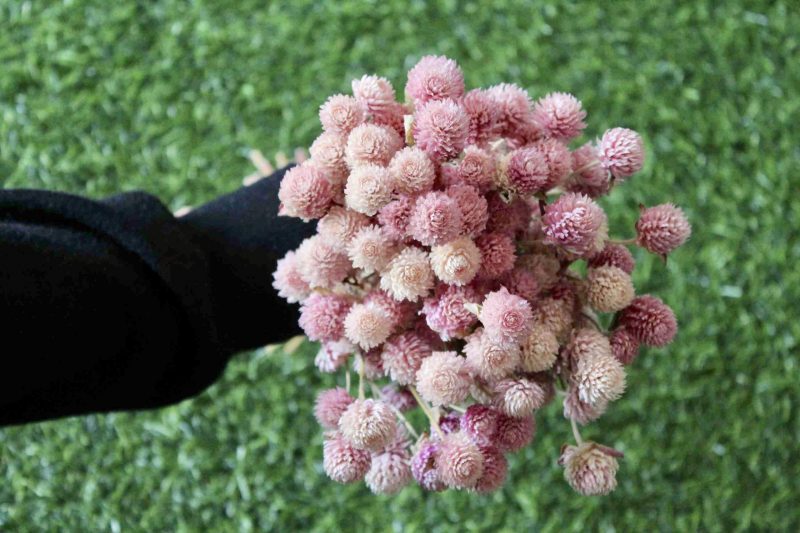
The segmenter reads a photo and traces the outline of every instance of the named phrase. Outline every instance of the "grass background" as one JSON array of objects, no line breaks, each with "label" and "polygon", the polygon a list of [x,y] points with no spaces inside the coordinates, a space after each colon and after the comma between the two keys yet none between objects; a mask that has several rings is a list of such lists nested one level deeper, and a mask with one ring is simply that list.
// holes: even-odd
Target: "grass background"
[{"label": "grass background", "polygon": [[405,71],[425,53],[445,54],[460,61],[469,87],[513,80],[537,95],[556,89],[575,92],[589,111],[589,136],[620,124],[644,133],[649,157],[645,170],[605,201],[615,236],[629,236],[639,203],[674,201],[683,206],[694,224],[694,238],[665,265],[644,256],[634,277],[640,292],[656,292],[675,308],[681,324],[680,336],[668,350],[646,350],[631,370],[629,391],[604,418],[588,427],[586,435],[624,450],[619,489],[607,498],[581,498],[570,491],[554,461],[570,430],[555,406],[540,415],[537,442],[513,458],[508,484],[498,493],[483,497],[460,493],[427,496],[414,487],[393,498],[371,496],[363,486],[341,487],[327,480],[321,469],[321,437],[310,412],[314,394],[335,380],[314,372],[312,345],[291,356],[261,352],[238,355],[218,384],[196,399],[161,411],[76,418],[0,431],[0,529],[7,531],[253,531],[257,530],[550,531],[620,530],[793,531],[800,529],[799,413],[800,209],[800,109],[799,12],[791,2],[667,2],[652,0],[607,3],[492,1],[314,1],[275,3],[251,0],[114,2],[85,0],[42,2],[0,0],[0,176],[4,186],[57,189],[96,197],[138,188],[155,193],[173,208],[200,203],[237,186],[250,169],[244,154],[252,146],[271,151],[309,144],[318,131],[316,109],[327,94],[348,90],[351,78],[373,72],[389,77],[401,90]]}]

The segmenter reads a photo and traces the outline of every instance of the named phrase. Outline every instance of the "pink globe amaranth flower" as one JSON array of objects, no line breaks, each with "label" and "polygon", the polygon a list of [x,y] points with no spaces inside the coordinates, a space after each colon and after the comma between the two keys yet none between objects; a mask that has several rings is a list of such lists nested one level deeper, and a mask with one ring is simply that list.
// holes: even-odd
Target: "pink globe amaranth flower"
[{"label": "pink globe amaranth flower", "polygon": [[457,412],[452,412],[447,414],[440,417],[438,423],[440,428],[444,434],[448,434],[456,432],[460,429],[461,417]]},{"label": "pink globe amaranth flower", "polygon": [[431,264],[434,272],[439,279],[446,283],[460,286],[468,284],[475,276],[480,268],[481,256],[479,249],[469,237],[460,237],[445,244],[432,247],[430,255]]},{"label": "pink globe amaranth flower", "polygon": [[564,349],[563,358],[574,368],[581,359],[589,357],[601,356],[608,357],[612,356],[611,348],[609,340],[604,334],[593,327],[580,327],[574,329],[570,338]]},{"label": "pink globe amaranth flower", "polygon": [[502,379],[494,384],[494,403],[498,410],[508,416],[520,418],[532,415],[534,411],[544,406],[548,399],[548,391],[538,382],[524,378]]},{"label": "pink globe amaranth flower", "polygon": [[423,150],[417,147],[406,147],[394,154],[389,164],[389,171],[393,182],[394,190],[399,193],[408,194],[423,193],[432,190],[436,175],[436,169],[433,163]]},{"label": "pink globe amaranth flower", "polygon": [[453,159],[459,155],[466,145],[466,139],[469,132],[469,118],[464,109],[452,100],[443,100],[439,101],[431,101],[416,111],[413,129],[413,137],[418,147],[425,151],[434,162],[442,162]]},{"label": "pink globe amaranth flower", "polygon": [[459,432],[447,435],[442,439],[436,465],[440,478],[448,487],[458,489],[466,489],[473,488],[483,474],[484,468],[484,460],[483,455],[477,445],[465,434]]},{"label": "pink globe amaranth flower", "polygon": [[344,484],[362,480],[371,466],[371,457],[369,452],[355,447],[338,432],[331,432],[325,436],[323,447],[323,467],[327,475],[336,482]]},{"label": "pink globe amaranth flower", "polygon": [[344,365],[351,354],[356,351],[356,347],[344,338],[342,340],[330,342],[323,342],[318,353],[315,357],[315,365],[322,373],[333,373]]},{"label": "pink globe amaranth flower", "polygon": [[581,193],[594,198],[607,194],[610,190],[612,185],[609,172],[600,164],[596,147],[590,143],[586,143],[578,149],[572,152],[572,173],[563,185],[568,191]]},{"label": "pink globe amaranth flower", "polygon": [[493,338],[482,329],[477,329],[467,340],[464,351],[470,370],[479,376],[487,380],[501,379],[511,374],[520,361],[520,349],[518,344]]},{"label": "pink globe amaranth flower", "polygon": [[552,368],[556,361],[559,348],[559,343],[555,333],[548,329],[536,326],[532,328],[531,332],[526,339],[522,342],[519,367],[525,372],[540,372]]},{"label": "pink globe amaranth flower", "polygon": [[406,388],[399,388],[393,385],[386,385],[380,389],[380,399],[401,412],[406,412],[416,408],[418,405],[412,394]]},{"label": "pink globe amaranth flower", "polygon": [[677,321],[672,310],[657,297],[649,295],[644,295],[634,299],[629,306],[622,310],[619,319],[619,325],[626,328],[639,342],[648,346],[662,347],[672,342],[677,332]]},{"label": "pink globe amaranth flower", "polygon": [[394,102],[385,110],[377,111],[371,115],[374,124],[386,127],[396,132],[400,139],[404,139],[406,134],[405,129],[405,116],[410,114],[410,110],[403,104],[398,102]]},{"label": "pink globe amaranth flower", "polygon": [[422,398],[435,406],[451,404],[457,404],[465,400],[469,393],[470,383],[469,374],[466,367],[466,361],[455,352],[433,352],[430,356],[424,359],[416,376],[418,391]]},{"label": "pink globe amaranth flower", "polygon": [[620,182],[637,172],[642,168],[644,161],[644,147],[642,139],[638,133],[626,128],[615,128],[605,131],[598,145],[598,152],[601,165],[613,175]]},{"label": "pink globe amaranth flower", "polygon": [[380,287],[394,298],[398,300],[408,300],[414,302],[427,295],[434,285],[434,274],[430,264],[428,253],[419,248],[411,246],[405,248],[393,258],[382,273],[380,283]]},{"label": "pink globe amaranth flower", "polygon": [[497,124],[499,117],[499,110],[490,94],[486,91],[481,89],[475,89],[466,93],[462,99],[461,103],[469,117],[469,133],[467,139],[467,143],[479,146],[485,145],[496,136]]},{"label": "pink globe amaranth flower", "polygon": [[337,388],[325,390],[319,393],[316,400],[314,410],[314,416],[322,427],[326,429],[335,430],[338,426],[339,420],[344,412],[354,400],[344,388],[338,387]]},{"label": "pink globe amaranth flower", "polygon": [[625,327],[619,327],[612,331],[610,338],[610,342],[612,353],[622,364],[627,365],[631,364],[638,356],[640,343]]},{"label": "pink globe amaranth flower", "polygon": [[371,399],[362,400],[358,399],[353,401],[342,414],[339,423],[339,430],[348,442],[357,448],[373,451],[380,451],[395,438],[397,427],[394,414],[390,407],[383,402]]},{"label": "pink globe amaranth flower", "polygon": [[311,288],[328,288],[342,281],[351,271],[352,266],[347,256],[338,245],[330,243],[323,237],[318,234],[304,240],[296,251],[299,271],[302,278]]},{"label": "pink globe amaranth flower", "polygon": [[635,267],[635,259],[626,246],[618,244],[607,243],[605,247],[598,253],[594,255],[589,259],[588,264],[589,268],[597,268],[603,266],[613,266],[619,268],[629,274],[632,273]]},{"label": "pink globe amaranth flower", "polygon": [[455,238],[460,234],[462,226],[460,209],[456,201],[445,193],[440,191],[433,191],[419,196],[409,219],[408,232],[415,239],[424,245],[431,246],[443,244]]},{"label": "pink globe amaranth flower", "polygon": [[371,303],[380,307],[390,318],[393,331],[399,328],[406,329],[411,325],[417,315],[419,306],[409,301],[398,301],[384,291],[378,289],[370,291],[364,299],[364,303]]},{"label": "pink globe amaranth flower", "polygon": [[481,253],[481,268],[479,273],[482,277],[490,279],[496,279],[512,269],[516,260],[514,243],[511,237],[502,233],[488,232],[478,237],[475,242]]},{"label": "pink globe amaranth flower", "polygon": [[420,444],[418,449],[411,462],[411,469],[413,477],[423,489],[434,492],[444,491],[447,487],[440,478],[436,465],[441,445],[438,441],[424,439]]},{"label": "pink globe amaranth flower", "polygon": [[548,165],[548,180],[545,186],[546,190],[560,184],[569,176],[572,171],[573,158],[566,145],[556,139],[551,138],[538,141],[533,145],[540,151]]},{"label": "pink globe amaranth flower", "polygon": [[666,255],[687,241],[691,234],[691,227],[683,211],[675,205],[667,203],[648,208],[642,210],[639,219],[636,224],[637,238],[637,243],[652,253]]},{"label": "pink globe amaranth flower", "polygon": [[488,204],[485,198],[474,187],[462,184],[458,184],[446,188],[446,194],[455,201],[458,206],[461,213],[461,233],[471,237],[475,237],[484,231],[489,218],[488,211]]},{"label": "pink globe amaranth flower", "polygon": [[345,151],[345,158],[348,165],[352,168],[367,164],[386,166],[395,154],[403,145],[403,141],[395,131],[383,126],[368,123],[357,126],[348,136]]},{"label": "pink globe amaranth flower", "polygon": [[592,308],[600,312],[608,313],[618,311],[630,304],[636,294],[630,275],[621,269],[613,266],[602,266],[595,268],[590,268],[586,279],[587,301]]},{"label": "pink globe amaranth flower", "polygon": [[467,303],[477,303],[480,299],[475,290],[469,287],[441,286],[437,288],[434,296],[424,300],[421,312],[424,316],[429,327],[438,334],[443,340],[448,341],[454,338],[463,338],[477,322],[477,317],[463,306]]},{"label": "pink globe amaranth flower", "polygon": [[341,339],[344,333],[344,321],[350,309],[351,303],[346,297],[334,294],[326,295],[315,293],[308,297],[301,306],[299,324],[309,339],[313,341],[335,341]]},{"label": "pink globe amaranth flower", "polygon": [[550,169],[543,152],[534,145],[522,147],[511,152],[506,170],[509,184],[514,190],[521,194],[531,194],[548,190],[553,184],[550,180]]},{"label": "pink globe amaranth flower", "polygon": [[487,91],[488,95],[493,99],[498,110],[497,126],[499,134],[504,137],[517,137],[532,123],[531,108],[532,104],[527,91],[513,84],[504,83],[490,87]]},{"label": "pink globe amaranth flower", "polygon": [[601,405],[617,399],[623,394],[626,386],[625,374],[622,364],[611,353],[593,353],[584,356],[577,360],[576,368],[571,378],[577,388],[579,400],[592,406]]},{"label": "pink globe amaranth flower", "polygon": [[346,139],[338,134],[330,132],[324,132],[316,138],[309,148],[309,152],[313,165],[323,171],[333,185],[341,185],[345,182],[348,171],[348,167],[345,160],[345,153]]},{"label": "pink globe amaranth flower", "polygon": [[601,401],[593,405],[583,401],[580,399],[577,387],[570,385],[567,390],[567,394],[564,399],[563,406],[563,413],[565,418],[573,420],[579,424],[584,425],[597,419],[604,414],[609,403]]},{"label": "pink globe amaranth flower", "polygon": [[494,192],[487,195],[488,208],[489,212],[489,219],[486,227],[489,232],[501,233],[505,233],[513,237],[520,231],[525,229],[531,219],[532,212],[530,207],[525,200],[519,197],[515,198],[509,202],[505,201],[498,193]]},{"label": "pink globe amaranth flower", "polygon": [[348,340],[366,350],[376,347],[385,341],[391,332],[392,325],[390,317],[378,306],[373,304],[356,304],[351,307],[344,321],[344,331]]},{"label": "pink globe amaranth flower", "polygon": [[351,84],[354,97],[370,114],[379,114],[387,112],[395,103],[395,92],[391,83],[385,78],[374,75],[365,75],[360,78],[353,80]]},{"label": "pink globe amaranth flower", "polygon": [[409,196],[402,195],[391,201],[379,210],[377,217],[378,221],[386,233],[387,237],[397,241],[403,240],[408,235],[408,225],[410,217],[414,207],[415,199]]},{"label": "pink globe amaranth flower", "polygon": [[361,269],[363,274],[370,274],[377,271],[381,271],[388,263],[397,251],[397,247],[392,240],[388,239],[380,226],[372,225],[359,230],[347,246],[348,255],[354,267]]},{"label": "pink globe amaranth flower", "polygon": [[607,447],[599,445],[593,442],[585,442],[576,447],[571,445],[564,447],[558,462],[565,467],[564,474],[565,479],[575,491],[585,496],[606,495],[613,491],[617,486],[616,475],[618,468],[617,457],[622,457],[621,453]]},{"label": "pink globe amaranth flower", "polygon": [[281,203],[280,214],[300,218],[305,221],[322,217],[327,211],[334,199],[334,188],[326,175],[319,169],[309,164],[296,166],[288,170],[281,181],[278,197]]},{"label": "pink globe amaranth flower", "polygon": [[272,286],[278,291],[278,295],[287,300],[288,303],[296,303],[305,299],[309,294],[311,290],[308,284],[303,278],[300,271],[297,254],[293,251],[289,251],[283,258],[277,261],[276,269],[272,276],[274,280]]},{"label": "pink globe amaranth flower", "polygon": [[317,230],[319,234],[332,243],[347,245],[360,229],[370,226],[370,219],[363,214],[340,206],[333,206],[324,217],[321,218],[317,224]]},{"label": "pink globe amaranth flower", "polygon": [[607,218],[605,212],[590,197],[577,193],[565,193],[554,202],[545,207],[545,213],[542,218],[544,225],[545,243],[561,246],[566,250],[580,256],[590,256],[602,249],[607,239]]},{"label": "pink globe amaranth flower", "polygon": [[390,495],[398,493],[401,489],[408,485],[412,477],[408,454],[405,450],[403,453],[396,452],[384,453],[377,455],[373,455],[372,459],[371,466],[365,477],[365,481],[369,489],[375,494],[383,494]]},{"label": "pink globe amaranth flower", "polygon": [[530,303],[535,301],[540,291],[539,285],[534,274],[528,270],[520,267],[516,267],[503,276],[500,280],[501,285],[505,287],[513,294],[523,298]]},{"label": "pink globe amaranth flower", "polygon": [[530,304],[522,297],[512,294],[504,287],[499,290],[489,293],[485,298],[482,304],[479,319],[484,326],[485,334],[495,340],[508,343],[518,343],[527,337],[531,330],[532,324],[532,312]]},{"label": "pink globe amaranth flower", "polygon": [[454,60],[441,56],[424,56],[408,73],[408,77],[405,92],[416,104],[420,105],[433,100],[458,99],[463,95],[465,90],[463,74],[459,66]]},{"label": "pink globe amaranth flower", "polygon": [[364,122],[365,118],[365,111],[364,106],[353,97],[340,94],[336,94],[329,97],[324,104],[320,107],[319,116],[323,130],[342,136],[346,136],[357,126]]},{"label": "pink globe amaranth flower", "polygon": [[507,475],[508,467],[507,461],[503,453],[494,446],[479,446],[483,459],[484,468],[483,473],[476,483],[473,489],[480,493],[488,493],[499,489],[504,483]]},{"label": "pink globe amaranth flower", "polygon": [[469,405],[460,420],[460,427],[462,432],[467,435],[477,444],[482,446],[491,444],[495,438],[500,414],[501,413],[490,407],[478,403]]},{"label": "pink globe amaranth flower", "polygon": [[533,316],[534,328],[538,327],[549,330],[553,333],[561,340],[569,331],[573,324],[577,310],[575,301],[570,298],[555,298],[551,296],[537,301],[533,309]]},{"label": "pink globe amaranth flower", "polygon": [[547,136],[567,141],[579,136],[586,126],[585,119],[587,114],[582,108],[581,102],[571,94],[558,92],[550,93],[536,101],[533,107],[533,118],[538,127]]},{"label": "pink globe amaranth flower", "polygon": [[413,331],[405,331],[390,338],[384,343],[381,355],[384,367],[388,372],[391,379],[401,385],[413,385],[416,381],[416,375],[424,359],[432,353],[432,349],[429,343],[421,336]]},{"label": "pink globe amaranth flower", "polygon": [[518,418],[505,415],[501,413],[499,416],[495,441],[494,444],[502,452],[517,451],[529,444],[533,439],[535,434],[536,428],[535,420],[533,416],[529,416]]},{"label": "pink globe amaranth flower", "polygon": [[462,183],[472,186],[479,190],[487,190],[492,184],[496,169],[494,157],[489,152],[474,145],[470,145],[465,148],[464,153],[456,168],[458,177]]},{"label": "pink globe amaranth flower", "polygon": [[371,216],[375,214],[391,200],[392,190],[392,181],[387,169],[377,165],[368,164],[355,168],[348,178],[345,190],[345,200],[347,207],[355,211]]}]

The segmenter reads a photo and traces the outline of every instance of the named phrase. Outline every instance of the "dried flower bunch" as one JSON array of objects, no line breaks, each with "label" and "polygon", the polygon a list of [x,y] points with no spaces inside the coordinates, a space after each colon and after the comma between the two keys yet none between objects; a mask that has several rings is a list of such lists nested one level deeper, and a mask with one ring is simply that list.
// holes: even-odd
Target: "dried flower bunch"
[{"label": "dried flower bunch", "polygon": [[[641,209],[634,239],[610,240],[606,214],[597,201],[642,168],[645,153],[640,135],[627,128],[611,128],[597,140],[570,150],[570,143],[584,132],[586,115],[579,100],[567,93],[551,93],[533,102],[526,91],[510,83],[466,92],[461,68],[451,59],[428,55],[409,71],[402,104],[389,81],[374,75],[352,81],[353,95],[332,95],[319,109],[323,132],[310,147],[310,159],[286,173],[279,192],[282,214],[317,221],[318,232],[279,262],[274,284],[283,298],[301,304],[300,324],[309,338],[322,344],[315,363],[323,373],[344,369],[346,386],[321,392],[314,413],[325,431],[323,468],[332,479],[344,484],[363,480],[374,493],[393,494],[414,480],[427,490],[462,489],[483,492],[499,489],[507,474],[506,454],[527,446],[535,436],[535,413],[557,399],[572,427],[576,444],[563,447],[559,461],[570,485],[582,495],[607,494],[615,488],[619,451],[581,438],[578,426],[598,419],[625,391],[626,367],[636,359],[641,345],[662,347],[672,342],[678,327],[673,311],[656,296],[636,294],[631,278],[635,263],[629,244],[664,257],[687,240],[692,229],[682,211],[670,203]],[[403,414],[418,407],[425,413],[430,427],[418,432]],[[350,389],[350,367],[358,373],[357,392]],[[586,276],[575,266],[584,261]]]}]

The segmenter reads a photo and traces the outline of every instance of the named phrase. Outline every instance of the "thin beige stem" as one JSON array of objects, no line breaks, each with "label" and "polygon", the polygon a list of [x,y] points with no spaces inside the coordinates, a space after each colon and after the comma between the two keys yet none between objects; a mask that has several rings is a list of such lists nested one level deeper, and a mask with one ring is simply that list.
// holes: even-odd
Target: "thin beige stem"
[{"label": "thin beige stem", "polygon": [[583,440],[578,429],[577,424],[574,419],[570,419],[573,435],[576,441],[576,442],[579,446],[583,444]]},{"label": "thin beige stem", "polygon": [[346,387],[345,387],[348,394],[350,393],[351,383],[351,377],[349,367],[345,372],[345,381]]},{"label": "thin beige stem", "polygon": [[440,438],[444,438],[444,434],[439,426],[438,421],[434,416],[431,410],[425,401],[421,399],[414,386],[409,386],[408,389],[414,397],[417,402],[421,408],[428,418],[431,426],[436,432]]},{"label": "thin beige stem", "polygon": [[362,356],[358,353],[357,359],[359,366],[359,378],[358,393],[360,401],[365,399],[365,363]]}]

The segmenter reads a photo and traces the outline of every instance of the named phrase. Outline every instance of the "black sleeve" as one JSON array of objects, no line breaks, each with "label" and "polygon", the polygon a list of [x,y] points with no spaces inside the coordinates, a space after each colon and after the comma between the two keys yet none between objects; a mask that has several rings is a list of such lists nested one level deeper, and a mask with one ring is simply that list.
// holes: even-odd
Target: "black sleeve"
[{"label": "black sleeve", "polygon": [[233,353],[284,339],[298,332],[296,309],[279,299],[271,285],[276,261],[312,232],[312,226],[278,216],[277,189],[283,170],[278,173],[196,209],[185,217],[176,218],[154,197],[142,192],[125,193],[98,201],[62,193],[28,190],[0,190],[0,305],[5,363],[0,374],[0,426],[93,412],[152,408],[173,403],[199,393],[218,377]]}]

